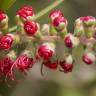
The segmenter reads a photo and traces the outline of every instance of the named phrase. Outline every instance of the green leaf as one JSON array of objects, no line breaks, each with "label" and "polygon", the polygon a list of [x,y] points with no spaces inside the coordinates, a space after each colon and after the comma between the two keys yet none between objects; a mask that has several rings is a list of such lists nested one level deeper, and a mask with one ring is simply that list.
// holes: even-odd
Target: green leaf
[{"label": "green leaf", "polygon": [[9,9],[14,3],[16,0],[0,0],[0,9],[5,11]]}]

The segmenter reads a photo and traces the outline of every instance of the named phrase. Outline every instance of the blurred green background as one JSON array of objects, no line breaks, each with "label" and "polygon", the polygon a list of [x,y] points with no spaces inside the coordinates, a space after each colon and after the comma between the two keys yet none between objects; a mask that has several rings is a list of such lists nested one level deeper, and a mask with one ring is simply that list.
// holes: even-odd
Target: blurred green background
[{"label": "blurred green background", "polygon": [[[23,75],[19,73],[20,74],[16,77],[21,81],[8,82],[9,84],[12,83],[10,88],[6,83],[2,82],[0,84],[0,96],[96,96],[96,64],[89,66],[86,65],[79,60],[81,59],[78,59],[74,69],[72,73],[67,74],[61,73],[57,71],[53,71],[49,70],[46,68],[44,68],[44,77],[41,76],[40,71],[40,64],[36,64],[28,73],[28,75],[24,76]],[[96,15],[96,0],[66,0],[59,6],[55,8],[58,9],[62,10],[66,18],[68,19],[69,23],[68,29],[71,33],[73,30],[74,24],[74,20],[79,17],[82,16],[91,15],[95,17]],[[20,7],[24,5],[32,5],[36,13],[43,9],[56,0],[17,0],[16,2],[7,12],[10,18],[10,26],[14,25],[15,24],[13,16],[14,17],[16,13],[16,10]],[[38,21],[40,24],[49,23],[48,16],[49,13],[47,13],[47,14],[41,17]]]}]

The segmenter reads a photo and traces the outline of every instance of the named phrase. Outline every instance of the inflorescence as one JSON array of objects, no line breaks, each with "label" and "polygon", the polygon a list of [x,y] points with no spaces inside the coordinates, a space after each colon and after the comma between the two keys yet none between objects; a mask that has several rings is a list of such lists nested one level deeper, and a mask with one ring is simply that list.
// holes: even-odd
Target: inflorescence
[{"label": "inflorescence", "polygon": [[[41,27],[39,23],[38,22],[34,20],[35,14],[35,13],[32,7],[30,6],[25,6],[21,8],[16,12],[15,20],[16,22],[16,30],[14,30],[10,32],[10,28],[8,26],[8,16],[2,11],[0,11],[0,50],[2,55],[0,55],[0,75],[1,77],[4,76],[7,78],[14,79],[14,69],[16,69],[20,71],[21,72],[25,73],[33,67],[33,65],[34,65],[39,62],[41,63],[41,66],[44,66],[52,70],[58,70],[61,72],[67,73],[72,72],[76,60],[73,53],[73,50],[81,46],[82,46],[83,50],[84,50],[81,58],[84,63],[88,65],[95,63],[96,59],[95,49],[96,43],[96,18],[92,16],[88,16],[82,17],[76,19],[74,25],[74,32],[68,32],[67,30],[68,22],[64,15],[60,10],[56,10],[52,11],[49,15],[50,22],[49,24],[45,24]],[[64,46],[64,50],[66,51],[61,51],[58,46]],[[42,69],[41,67],[41,72],[43,76],[43,74]],[[61,54],[65,54],[63,56],[59,55]],[[58,51],[60,51],[59,53],[58,55]],[[25,46],[22,45],[26,44],[25,45]],[[16,47],[17,45],[18,47],[18,48]],[[20,50],[20,52],[17,51]],[[77,52],[79,55],[78,51]]]}]

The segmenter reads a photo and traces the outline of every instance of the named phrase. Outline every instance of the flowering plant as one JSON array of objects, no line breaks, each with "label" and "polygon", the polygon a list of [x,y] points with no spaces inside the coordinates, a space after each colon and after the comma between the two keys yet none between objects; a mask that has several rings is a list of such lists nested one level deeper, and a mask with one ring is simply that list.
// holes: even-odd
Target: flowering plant
[{"label": "flowering plant", "polygon": [[[67,73],[72,72],[76,59],[73,50],[80,50],[79,48],[81,47],[83,51],[82,57],[81,58],[84,63],[88,65],[89,65],[93,64],[96,60],[95,48],[96,44],[96,18],[92,16],[87,16],[81,17],[76,19],[74,23],[74,32],[68,32],[67,28],[68,24],[68,21],[60,10],[55,10],[51,11],[48,17],[50,19],[50,23],[48,24],[45,23],[41,28],[41,26],[36,20],[43,15],[64,1],[65,0],[58,0],[48,7],[44,9],[44,10],[37,14],[35,14],[33,7],[28,5],[24,6],[17,10],[15,18],[16,24],[16,25],[10,28],[8,25],[9,18],[5,12],[1,10],[0,13],[0,52],[1,50],[2,54],[0,57],[0,76],[4,76],[11,79],[14,79],[14,75],[13,73],[14,69],[18,69],[21,72],[25,73],[31,69],[37,62],[41,62],[41,73],[43,76],[43,72],[42,70],[43,66],[44,66],[52,70],[58,70],[61,72]],[[23,49],[19,52],[17,49],[16,51],[16,46],[18,46],[18,48],[22,48]],[[61,51],[59,47],[63,45],[65,47]],[[60,51],[58,54],[59,49]],[[23,46],[20,45],[25,45]]]}]

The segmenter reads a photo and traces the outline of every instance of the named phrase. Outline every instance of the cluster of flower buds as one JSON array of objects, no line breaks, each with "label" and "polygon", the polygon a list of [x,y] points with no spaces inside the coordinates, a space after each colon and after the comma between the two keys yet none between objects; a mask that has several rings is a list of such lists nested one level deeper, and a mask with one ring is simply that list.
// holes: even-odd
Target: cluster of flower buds
[{"label": "cluster of flower buds", "polygon": [[21,31],[24,31],[20,33],[24,33],[28,35],[29,36],[33,36],[39,38],[40,38],[41,35],[39,31],[39,24],[33,20],[33,18],[35,15],[33,8],[30,6],[25,6],[21,8],[17,11],[16,17],[16,21],[17,25],[21,27]]},{"label": "cluster of flower buds", "polygon": [[[96,46],[96,18],[91,16],[88,16],[77,18],[74,25],[74,32],[72,33],[67,31],[67,27],[68,23],[67,19],[64,17],[63,13],[59,10],[55,10],[50,13],[49,17],[51,20],[51,24],[44,24],[44,25],[41,29],[39,23],[38,23],[33,19],[36,18],[35,19],[39,16],[35,17],[35,12],[31,6],[24,6],[17,11],[16,16],[16,25],[17,25],[14,31],[14,28],[8,28],[8,16],[2,11],[0,11],[0,49],[1,53],[0,58],[0,76],[5,76],[11,78],[12,80],[14,76],[13,68],[17,69],[21,72],[25,73],[30,69],[32,68],[35,63],[40,62],[46,67],[52,70],[56,70],[58,69],[63,72],[66,73],[72,72],[75,58],[73,58],[74,56],[74,52],[72,51],[76,48],[78,55],[79,53],[79,44],[84,49],[83,52],[82,57],[81,57],[83,62],[88,65],[94,64],[94,63],[96,60],[96,53],[95,55],[96,48],[93,46]],[[60,50],[59,54],[61,55],[62,53],[67,54],[65,57],[61,57],[64,59],[62,59],[58,56],[58,52],[56,52]],[[55,34],[54,32],[51,34],[52,31],[55,31]],[[62,50],[60,49],[63,44]],[[26,45],[22,46],[20,46],[24,44]],[[16,33],[15,31],[16,29]]]},{"label": "cluster of flower buds", "polygon": [[15,70],[13,69],[17,69],[21,72],[25,73],[30,69],[31,69],[34,63],[33,59],[34,58],[30,57],[29,52],[26,52],[22,54],[16,59],[16,55],[14,51],[10,51],[6,56],[0,59],[0,75],[1,77],[4,76],[9,78],[13,80],[15,79],[14,75],[15,76],[13,71]]},{"label": "cluster of flower buds", "polygon": [[90,38],[94,36],[96,24],[96,18],[92,16],[84,16],[86,17],[81,17],[76,20],[75,23],[75,35],[78,36],[82,36],[80,35],[84,36],[84,35],[88,38]]},{"label": "cluster of flower buds", "polygon": [[58,34],[60,34],[61,37],[64,37],[67,32],[67,28],[68,22],[66,18],[64,17],[63,13],[59,10],[54,10],[56,11],[52,11],[49,16],[51,19],[53,27],[58,31],[59,31]]}]

